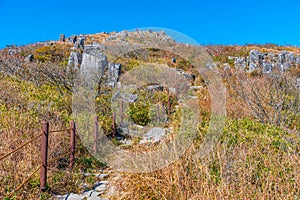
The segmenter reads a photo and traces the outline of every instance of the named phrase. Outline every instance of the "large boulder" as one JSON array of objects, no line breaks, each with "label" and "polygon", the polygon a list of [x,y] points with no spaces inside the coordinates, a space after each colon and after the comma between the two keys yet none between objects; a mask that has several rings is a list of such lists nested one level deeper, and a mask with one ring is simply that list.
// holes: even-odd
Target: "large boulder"
[{"label": "large boulder", "polygon": [[76,52],[72,51],[70,54],[68,62],[68,69],[73,69],[77,70],[79,69],[82,62],[82,54],[80,52]]},{"label": "large boulder", "polygon": [[109,64],[108,62],[108,85],[114,87],[116,84],[119,78],[121,70],[121,64],[118,64],[110,62]]},{"label": "large boulder", "polygon": [[108,63],[106,55],[105,55],[98,49],[91,49],[89,50],[84,52],[82,56],[82,62],[80,68],[80,74],[84,76],[86,80],[90,79],[91,80],[98,80],[103,76],[106,69],[107,69]]},{"label": "large boulder", "polygon": [[138,143],[141,144],[152,143],[156,143],[161,141],[165,135],[165,130],[163,128],[155,127],[153,128],[143,136],[143,139]]}]

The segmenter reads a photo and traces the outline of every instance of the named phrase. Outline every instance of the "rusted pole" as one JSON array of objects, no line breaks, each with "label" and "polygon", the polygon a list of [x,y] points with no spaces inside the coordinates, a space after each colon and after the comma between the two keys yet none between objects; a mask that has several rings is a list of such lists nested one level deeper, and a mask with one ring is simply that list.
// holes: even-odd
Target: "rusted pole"
[{"label": "rusted pole", "polygon": [[74,121],[71,121],[70,126],[70,130],[71,128],[70,133],[70,159],[69,168],[71,168],[72,170],[75,160],[75,142],[76,126]]},{"label": "rusted pole", "polygon": [[113,137],[115,137],[116,130],[115,121],[115,112],[113,112],[112,120],[113,126],[112,124],[113,133]]},{"label": "rusted pole", "polygon": [[123,124],[123,116],[124,118],[123,113],[123,100],[121,100],[120,109],[121,120],[121,124]]},{"label": "rusted pole", "polygon": [[171,107],[170,94],[168,97],[168,109],[167,107],[168,111],[168,115],[170,116],[171,111]]},{"label": "rusted pole", "polygon": [[156,118],[158,123],[160,120],[160,115],[159,117],[160,113],[159,111],[160,107],[159,109],[160,105],[158,103],[156,106]]},{"label": "rusted pole", "polygon": [[47,164],[48,146],[48,139],[49,127],[49,123],[45,121],[43,121],[42,124],[42,129],[43,133],[41,143],[41,163],[42,165],[40,169],[40,190],[42,191],[46,191],[47,187]]},{"label": "rusted pole", "polygon": [[95,155],[97,153],[98,143],[98,117],[97,115],[94,119],[94,147],[93,147]]}]

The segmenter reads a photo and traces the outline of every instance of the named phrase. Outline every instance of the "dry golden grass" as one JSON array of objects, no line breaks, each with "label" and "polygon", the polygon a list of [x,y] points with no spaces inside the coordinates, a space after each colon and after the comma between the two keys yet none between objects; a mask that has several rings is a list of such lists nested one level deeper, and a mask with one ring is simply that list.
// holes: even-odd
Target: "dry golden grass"
[{"label": "dry golden grass", "polygon": [[[211,154],[203,159],[199,159],[197,155],[202,152],[198,152],[196,145],[192,146],[182,159],[175,163],[161,170],[145,174],[123,174],[122,179],[117,181],[119,192],[119,196],[115,199],[216,199],[299,199],[299,186],[300,182],[299,167],[300,160],[299,155],[292,152],[279,150],[266,141],[272,137],[262,138],[263,132],[256,133],[252,132],[253,135],[238,129],[244,127],[231,127],[230,133],[226,132],[218,145],[216,146]],[[230,137],[237,136],[239,143],[233,144]],[[248,142],[238,136],[249,137]]]},{"label": "dry golden grass", "polygon": [[[198,156],[198,148],[207,131],[208,118],[210,114],[210,102],[208,89],[204,87],[198,93],[201,116],[203,122],[199,129],[198,137],[190,148],[180,160],[160,170],[149,173],[139,174],[129,174],[123,173],[121,178],[114,183],[117,187],[117,199],[274,199],[300,199],[300,179],[299,136],[294,132],[285,132],[278,127],[264,124],[256,123],[251,111],[228,84],[227,110],[228,118],[224,134],[210,155],[201,160]],[[0,78],[0,156],[16,148],[40,133],[41,119],[50,121],[50,130],[64,129],[69,126],[69,113],[63,107],[70,104],[70,97],[61,97],[55,89],[45,86],[46,91],[40,90],[33,84],[12,79],[4,79]],[[80,184],[88,181],[83,177],[81,170],[85,171],[94,170],[103,166],[88,154],[85,148],[81,146],[80,140],[77,144],[77,161],[73,170],[68,170],[68,155],[60,156],[68,151],[69,138],[67,133],[50,134],[49,148],[49,160],[60,158],[49,165],[48,183],[49,191],[45,193],[39,192],[39,177],[36,173],[22,188],[13,195],[13,199],[50,199],[53,193],[59,193],[80,192]],[[0,162],[0,199],[3,199],[21,183],[40,163],[40,138]],[[222,55],[226,62],[227,55],[246,55],[250,50],[255,49],[262,51],[275,51],[289,50],[299,54],[299,48],[291,47],[249,45],[241,47],[231,46],[211,51]],[[171,62],[172,53],[153,50],[150,60],[154,62],[166,64],[170,66],[182,68],[189,72],[195,72],[191,65],[178,58],[176,64]],[[57,43],[55,52],[61,56],[60,62],[66,60],[71,45],[64,43]],[[56,60],[50,56],[52,47],[35,46],[42,59]],[[109,34],[99,34],[87,35],[86,44],[103,41]],[[253,77],[253,82],[257,81],[263,89],[265,83],[260,77]],[[34,51],[34,45],[26,50],[22,58]],[[132,61],[121,60],[129,68],[136,63]],[[44,101],[45,104],[38,109],[35,105]],[[299,71],[299,66],[293,73],[297,75]],[[202,80],[198,76],[197,81],[202,84]],[[132,150],[141,151],[145,150],[140,148]]]}]

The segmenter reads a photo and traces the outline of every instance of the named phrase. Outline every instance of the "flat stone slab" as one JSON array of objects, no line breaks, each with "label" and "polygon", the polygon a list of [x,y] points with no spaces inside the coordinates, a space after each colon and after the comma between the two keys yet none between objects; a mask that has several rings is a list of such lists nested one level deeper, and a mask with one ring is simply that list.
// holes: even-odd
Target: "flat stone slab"
[{"label": "flat stone slab", "polygon": [[80,195],[72,193],[71,193],[67,196],[66,200],[82,200],[82,197]]},{"label": "flat stone slab", "polygon": [[151,143],[155,143],[161,141],[162,139],[165,134],[165,130],[163,128],[155,127],[152,129],[142,137],[144,138],[138,143],[140,144]]}]

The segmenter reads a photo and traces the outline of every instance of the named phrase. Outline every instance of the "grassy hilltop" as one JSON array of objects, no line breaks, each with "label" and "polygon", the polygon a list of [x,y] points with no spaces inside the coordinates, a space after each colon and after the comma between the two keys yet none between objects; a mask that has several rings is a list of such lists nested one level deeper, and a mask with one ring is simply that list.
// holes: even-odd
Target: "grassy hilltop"
[{"label": "grassy hilltop", "polygon": [[[213,45],[204,47],[217,65],[227,90],[226,97],[226,116],[223,134],[211,153],[203,159],[198,159],[199,147],[207,134],[211,113],[211,103],[208,87],[195,67],[188,61],[172,53],[157,49],[148,49],[148,57],[144,58],[140,52],[133,52],[111,61],[122,64],[121,75],[140,65],[159,64],[182,70],[186,73],[196,75],[191,82],[191,86],[200,86],[191,95],[196,97],[200,109],[196,137],[190,147],[179,160],[160,170],[148,173],[120,173],[122,177],[115,182],[117,199],[288,199],[300,199],[300,90],[295,87],[295,80],[300,77],[300,64],[294,64],[284,72],[276,72],[272,75],[264,74],[260,71],[244,72],[234,67],[234,60],[230,57],[247,57],[250,51],[271,52],[276,54],[286,50],[300,56],[300,48],[287,46],[279,46],[271,44],[261,45],[248,44],[243,46],[223,46]],[[68,69],[68,59],[72,51],[83,53],[82,49],[73,49],[73,43],[59,41],[31,44],[18,47],[10,46],[0,51],[0,156],[16,148],[40,133],[41,121],[49,121],[52,130],[66,129],[72,119],[72,97],[75,71]],[[39,165],[40,140],[35,141],[16,153],[0,161],[0,199],[50,199],[54,193],[80,192],[84,183],[91,187],[95,178],[83,176],[82,172],[92,172],[105,168],[106,163],[99,161],[91,155],[78,139],[75,164],[72,170],[68,170],[68,155],[49,163],[48,182],[49,190],[43,194],[39,190],[39,175],[35,175],[19,190],[11,198],[7,196]],[[101,88],[103,92],[95,98],[96,110],[102,127],[114,144],[130,151],[148,151],[153,148],[158,148],[160,144],[146,145],[138,145],[139,138],[131,138],[134,142],[130,145],[123,145],[113,134],[112,110],[109,106],[111,87],[106,85]],[[129,117],[137,124],[144,126],[151,120],[151,105],[168,102],[169,90],[158,91],[151,95],[147,94],[146,88],[136,92],[140,97],[138,101],[130,104]],[[68,134],[64,133],[51,134],[49,145],[49,160],[57,158],[69,150]],[[168,120],[165,127],[180,127],[180,113],[175,109],[178,104],[176,97],[171,95],[171,112],[164,111]],[[85,45],[104,42],[110,34],[101,33],[85,36]],[[110,55],[106,56],[110,62]],[[229,68],[223,69],[226,64]]]}]

